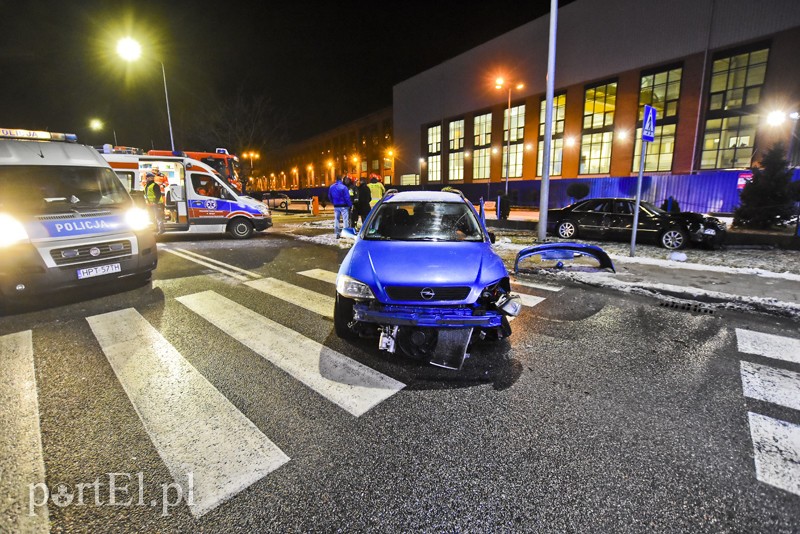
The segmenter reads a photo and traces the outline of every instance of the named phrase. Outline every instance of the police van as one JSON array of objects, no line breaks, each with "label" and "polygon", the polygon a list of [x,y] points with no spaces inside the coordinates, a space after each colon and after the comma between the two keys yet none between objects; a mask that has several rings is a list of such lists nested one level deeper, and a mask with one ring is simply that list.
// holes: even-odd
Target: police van
[{"label": "police van", "polygon": [[105,146],[101,155],[112,167],[126,189],[135,195],[140,195],[145,185],[145,174],[150,173],[155,174],[155,181],[162,186],[165,219],[164,230],[168,232],[226,232],[236,239],[250,238],[255,231],[262,231],[272,226],[272,219],[267,205],[260,201],[239,193],[214,169],[205,163],[183,156],[154,156],[126,153],[117,153],[111,146]]},{"label": "police van", "polygon": [[0,128],[0,303],[12,298],[129,277],[148,279],[157,264],[156,242],[147,211],[136,206],[106,161],[91,147],[78,144],[75,134]]}]

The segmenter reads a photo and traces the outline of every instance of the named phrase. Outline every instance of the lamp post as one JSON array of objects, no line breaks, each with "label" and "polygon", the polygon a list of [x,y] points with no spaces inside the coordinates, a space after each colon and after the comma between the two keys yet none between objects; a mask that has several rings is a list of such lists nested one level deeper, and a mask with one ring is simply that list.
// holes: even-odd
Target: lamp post
[{"label": "lamp post", "polygon": [[247,151],[242,154],[242,156],[249,159],[250,167],[250,171],[252,175],[254,171],[254,167],[253,160],[256,159],[256,160],[260,159],[260,154],[254,151],[251,151],[247,152]]},{"label": "lamp post", "polygon": [[419,161],[419,173],[416,185],[420,185],[418,184],[421,183],[421,178],[422,170],[424,166],[426,161],[425,158],[420,158]]},{"label": "lamp post", "polygon": [[[117,45],[117,52],[125,61],[134,61],[140,58],[142,52],[141,45],[133,38],[127,37],[120,40]],[[167,84],[164,64],[161,60],[157,60],[161,67],[164,86],[166,106],[171,146],[173,153],[175,148],[169,103]]]},{"label": "lamp post", "polygon": [[508,96],[507,116],[508,126],[508,130],[506,162],[505,195],[508,195],[508,186],[510,171],[510,151],[511,129],[511,99],[512,89],[520,90],[524,88],[524,84],[518,83],[514,86],[511,84],[506,84],[504,78],[500,77],[496,79],[495,89],[501,89],[507,86]]}]

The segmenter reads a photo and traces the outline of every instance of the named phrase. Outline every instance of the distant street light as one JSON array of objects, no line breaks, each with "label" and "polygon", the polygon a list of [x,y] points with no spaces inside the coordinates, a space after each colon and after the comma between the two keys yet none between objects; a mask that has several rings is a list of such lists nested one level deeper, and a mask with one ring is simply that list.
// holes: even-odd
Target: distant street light
[{"label": "distant street light", "polygon": [[247,158],[249,159],[250,167],[250,171],[251,175],[252,175],[254,171],[254,167],[253,160],[256,159],[256,160],[260,159],[260,155],[258,152],[252,151],[247,152],[247,151],[242,154],[242,157]]},{"label": "distant street light", "polygon": [[[142,54],[142,49],[140,43],[131,37],[127,37],[120,40],[117,45],[117,52],[123,59],[129,62],[138,60]],[[161,66],[164,88],[170,138],[172,151],[174,152],[175,148],[169,103],[166,77],[164,64],[161,60],[156,60]]]},{"label": "distant street light", "polygon": [[[94,131],[101,131],[104,127],[104,123],[99,119],[95,118],[90,120],[89,125],[90,129]],[[115,131],[116,130],[112,129],[114,140],[114,145],[116,146],[118,145]]]},{"label": "distant street light", "polygon": [[511,129],[511,99],[512,89],[520,90],[524,88],[524,84],[518,83],[515,85],[507,84],[504,78],[500,77],[496,79],[495,89],[502,89],[507,86],[508,96],[508,105],[507,110],[508,132],[506,162],[505,194],[508,195],[508,186],[510,171],[510,151]]}]

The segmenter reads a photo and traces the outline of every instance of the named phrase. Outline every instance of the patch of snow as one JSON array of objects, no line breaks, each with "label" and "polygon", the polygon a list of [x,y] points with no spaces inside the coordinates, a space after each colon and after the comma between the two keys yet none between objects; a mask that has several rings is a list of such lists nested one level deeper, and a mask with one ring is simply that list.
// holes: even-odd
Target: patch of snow
[{"label": "patch of snow", "polygon": [[673,251],[668,255],[667,259],[672,261],[685,262],[687,261],[687,256],[685,253]]}]

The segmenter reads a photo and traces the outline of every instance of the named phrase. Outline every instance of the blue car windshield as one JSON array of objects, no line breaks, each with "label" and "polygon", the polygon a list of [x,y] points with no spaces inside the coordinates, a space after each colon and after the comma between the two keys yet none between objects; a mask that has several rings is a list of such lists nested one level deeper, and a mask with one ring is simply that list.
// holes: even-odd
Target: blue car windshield
[{"label": "blue car windshield", "polygon": [[366,240],[431,241],[483,241],[484,237],[480,226],[473,212],[466,204],[459,202],[389,202],[381,204],[376,213],[369,218],[369,224],[363,235]]}]

